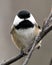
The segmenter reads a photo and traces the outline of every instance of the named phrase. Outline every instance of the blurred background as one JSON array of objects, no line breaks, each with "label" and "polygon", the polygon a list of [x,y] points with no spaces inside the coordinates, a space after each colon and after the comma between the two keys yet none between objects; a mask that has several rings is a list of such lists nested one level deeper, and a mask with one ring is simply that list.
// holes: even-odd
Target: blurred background
[{"label": "blurred background", "polygon": [[[14,45],[11,39],[10,34],[10,28],[14,19],[15,16],[19,10],[26,9],[30,11],[34,16],[39,25],[42,26],[44,19],[49,15],[52,4],[52,0],[0,0],[0,62],[4,60],[6,60],[14,56],[18,55],[19,50],[18,52],[18,50]],[[42,42],[42,47],[38,50],[34,51],[30,60],[28,64],[29,65],[33,65],[31,64],[36,65],[49,65],[49,62],[52,56],[52,32],[51,32],[46,36],[45,36]],[[18,61],[12,64],[13,65],[21,65],[23,62],[25,58],[23,58]]]}]

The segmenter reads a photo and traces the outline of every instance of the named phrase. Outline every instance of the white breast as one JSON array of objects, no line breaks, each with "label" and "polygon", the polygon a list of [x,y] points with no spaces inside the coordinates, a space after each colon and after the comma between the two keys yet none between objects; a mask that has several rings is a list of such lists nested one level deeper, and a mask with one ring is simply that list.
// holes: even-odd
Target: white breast
[{"label": "white breast", "polygon": [[28,28],[30,29],[25,30],[27,29],[21,30],[16,30],[16,33],[19,35],[18,38],[22,43],[23,44],[27,47],[28,46],[33,42],[34,34],[34,28]]}]

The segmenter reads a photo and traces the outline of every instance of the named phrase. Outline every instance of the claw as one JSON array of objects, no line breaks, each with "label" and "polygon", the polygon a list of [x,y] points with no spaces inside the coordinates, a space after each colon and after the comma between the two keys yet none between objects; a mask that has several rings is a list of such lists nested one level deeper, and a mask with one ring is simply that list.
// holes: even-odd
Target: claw
[{"label": "claw", "polygon": [[41,40],[36,46],[35,48],[40,49],[41,45],[41,41],[42,42]]}]

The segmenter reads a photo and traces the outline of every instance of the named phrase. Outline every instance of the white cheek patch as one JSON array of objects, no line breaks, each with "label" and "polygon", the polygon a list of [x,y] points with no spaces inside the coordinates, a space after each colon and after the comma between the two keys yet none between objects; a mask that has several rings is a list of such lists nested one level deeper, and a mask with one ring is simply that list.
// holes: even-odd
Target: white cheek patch
[{"label": "white cheek patch", "polygon": [[36,21],[32,14],[31,13],[29,18],[26,19],[32,22],[34,24],[36,24]]},{"label": "white cheek patch", "polygon": [[13,25],[15,25],[15,26],[19,24],[20,22],[24,20],[25,19],[21,19],[16,15],[14,20]]}]

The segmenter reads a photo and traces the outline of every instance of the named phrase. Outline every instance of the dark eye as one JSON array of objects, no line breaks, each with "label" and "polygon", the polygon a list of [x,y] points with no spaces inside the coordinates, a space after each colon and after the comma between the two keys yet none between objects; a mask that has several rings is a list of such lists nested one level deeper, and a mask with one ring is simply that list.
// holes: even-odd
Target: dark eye
[{"label": "dark eye", "polygon": [[21,22],[16,26],[14,27],[17,29],[25,29],[34,27],[34,23],[33,25],[29,20],[25,20]]},{"label": "dark eye", "polygon": [[17,15],[21,18],[26,19],[24,18],[29,18],[30,17],[30,13],[28,11],[24,10],[20,11]]}]

